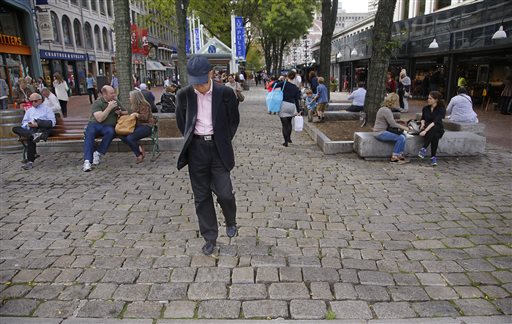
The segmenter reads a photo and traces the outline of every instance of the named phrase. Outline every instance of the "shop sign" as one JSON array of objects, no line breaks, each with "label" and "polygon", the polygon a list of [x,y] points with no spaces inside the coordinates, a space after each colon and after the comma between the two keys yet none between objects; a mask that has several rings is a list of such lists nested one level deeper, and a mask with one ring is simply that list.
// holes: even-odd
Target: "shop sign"
[{"label": "shop sign", "polygon": [[86,59],[86,54],[71,53],[56,51],[44,50],[40,50],[40,57],[46,59],[55,59],[70,60],[85,61]]},{"label": "shop sign", "polygon": [[49,41],[53,41],[53,26],[52,24],[50,12],[46,10],[47,11],[38,11],[37,13],[38,31],[39,29],[40,40],[43,42]]},{"label": "shop sign", "polygon": [[96,61],[96,56],[91,54],[88,54],[88,60],[91,61]]},{"label": "shop sign", "polygon": [[2,34],[0,34],[0,44],[6,45],[17,46],[21,46],[22,44],[22,42],[21,37],[14,36]]}]

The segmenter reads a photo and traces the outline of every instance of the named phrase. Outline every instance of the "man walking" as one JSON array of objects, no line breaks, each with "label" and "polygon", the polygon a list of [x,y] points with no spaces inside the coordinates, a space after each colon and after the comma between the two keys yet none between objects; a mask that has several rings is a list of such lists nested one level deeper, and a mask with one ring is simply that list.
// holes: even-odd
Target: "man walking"
[{"label": "man walking", "polygon": [[26,170],[32,169],[36,154],[36,143],[40,141],[41,139],[46,140],[51,133],[51,129],[55,126],[56,122],[55,116],[51,108],[46,105],[43,101],[43,97],[37,93],[32,93],[29,98],[32,107],[26,111],[21,126],[13,127],[12,131],[22,137],[26,139],[27,144],[27,162],[21,167]]},{"label": "man walking", "polygon": [[239,122],[238,100],[231,89],[212,81],[213,72],[206,56],[194,55],[187,62],[188,81],[190,85],[180,90],[177,95],[177,106],[176,115],[177,125],[184,137],[184,144],[178,159],[177,168],[181,169],[188,164],[189,175],[194,196],[196,213],[199,221],[200,232],[206,242],[202,248],[202,252],[206,255],[212,254],[215,248],[218,235],[218,226],[213,199],[212,192],[215,194],[220,205],[226,222],[226,233],[228,237],[233,237],[237,234],[236,219],[236,203],[230,176],[230,171],[235,165],[232,140],[237,130]]}]

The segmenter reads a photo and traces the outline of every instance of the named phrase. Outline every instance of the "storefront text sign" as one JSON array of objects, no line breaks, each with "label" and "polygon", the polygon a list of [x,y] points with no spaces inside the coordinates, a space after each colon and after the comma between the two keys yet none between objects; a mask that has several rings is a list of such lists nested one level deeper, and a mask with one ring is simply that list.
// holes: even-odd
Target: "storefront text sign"
[{"label": "storefront text sign", "polygon": [[55,59],[70,60],[85,61],[86,59],[86,54],[70,53],[57,51],[41,50],[40,51],[40,57],[44,59]]},{"label": "storefront text sign", "polygon": [[0,44],[6,45],[21,46],[22,44],[22,42],[21,37],[13,36],[2,34],[0,34]]}]

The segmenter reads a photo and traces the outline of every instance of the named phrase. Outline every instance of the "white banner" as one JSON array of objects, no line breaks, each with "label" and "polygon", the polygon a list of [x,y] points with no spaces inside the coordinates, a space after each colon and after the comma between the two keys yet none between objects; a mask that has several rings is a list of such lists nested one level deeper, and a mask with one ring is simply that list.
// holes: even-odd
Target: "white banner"
[{"label": "white banner", "polygon": [[53,41],[53,29],[50,12],[48,11],[39,11],[41,12],[37,12],[37,19],[40,38],[41,43],[42,42],[49,41]]}]

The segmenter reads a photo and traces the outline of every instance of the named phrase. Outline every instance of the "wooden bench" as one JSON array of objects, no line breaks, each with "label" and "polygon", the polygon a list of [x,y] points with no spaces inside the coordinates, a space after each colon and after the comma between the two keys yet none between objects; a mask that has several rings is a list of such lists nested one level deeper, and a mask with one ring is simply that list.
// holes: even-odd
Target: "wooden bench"
[{"label": "wooden bench", "polygon": [[[66,141],[81,141],[83,142],[85,134],[85,130],[89,121],[88,118],[73,117],[63,118],[56,116],[56,124],[52,130],[52,134],[48,137],[47,142]],[[150,160],[153,161],[159,157],[160,153],[158,127],[158,117],[154,117],[156,122],[151,131],[150,141],[152,156]],[[24,148],[23,151],[23,162],[26,163],[26,155],[27,147],[25,138],[21,137],[19,139]],[[101,139],[101,136],[97,136],[96,140]]]}]

